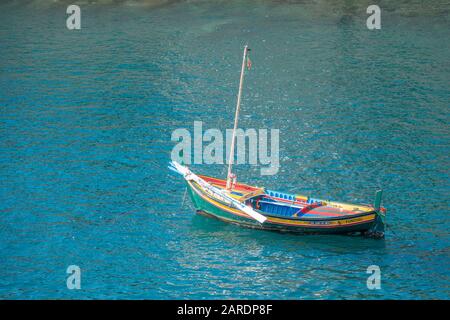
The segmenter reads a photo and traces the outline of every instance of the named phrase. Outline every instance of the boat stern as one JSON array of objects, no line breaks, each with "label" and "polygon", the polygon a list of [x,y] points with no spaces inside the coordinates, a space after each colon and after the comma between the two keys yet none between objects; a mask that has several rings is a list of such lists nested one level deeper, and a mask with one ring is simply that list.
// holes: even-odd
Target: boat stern
[{"label": "boat stern", "polygon": [[385,222],[387,211],[388,210],[381,205],[382,201],[382,196],[383,192],[382,190],[378,190],[375,194],[375,198],[373,207],[376,213],[376,218],[374,223],[372,226],[366,233],[367,236],[377,238],[384,238],[385,232],[386,222]]}]

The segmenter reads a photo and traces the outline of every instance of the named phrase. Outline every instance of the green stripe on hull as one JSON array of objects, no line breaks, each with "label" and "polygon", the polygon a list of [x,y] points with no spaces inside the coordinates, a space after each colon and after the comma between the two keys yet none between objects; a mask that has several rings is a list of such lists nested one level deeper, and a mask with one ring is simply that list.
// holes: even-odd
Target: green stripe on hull
[{"label": "green stripe on hull", "polygon": [[210,215],[217,217],[217,218],[231,222],[245,224],[245,223],[250,224],[256,226],[260,225],[252,219],[247,218],[238,216],[221,209],[206,201],[200,196],[188,185],[188,188],[190,196],[194,205],[198,211],[202,211]]}]

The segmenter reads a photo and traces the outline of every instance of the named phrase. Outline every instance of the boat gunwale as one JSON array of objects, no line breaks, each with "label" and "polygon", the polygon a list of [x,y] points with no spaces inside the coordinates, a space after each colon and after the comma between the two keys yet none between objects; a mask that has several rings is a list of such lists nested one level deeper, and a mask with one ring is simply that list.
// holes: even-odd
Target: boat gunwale
[{"label": "boat gunwale", "polygon": [[[314,197],[315,200],[325,202],[328,206],[332,207],[336,207],[340,205],[345,206],[350,206],[357,207],[362,210],[367,210],[363,213],[371,213],[375,212],[376,214],[376,209],[372,205],[368,204],[358,203],[353,203],[337,201],[326,200]],[[283,198],[271,196],[265,192],[265,196],[278,202],[290,203],[294,204],[298,203],[299,204],[305,204],[310,205],[306,201],[302,202],[297,200],[291,201]],[[237,191],[239,191],[239,187],[242,186],[246,188],[254,190],[261,189],[265,191],[265,187],[254,186],[244,183],[237,183]],[[221,181],[225,187],[226,182],[224,179],[217,178],[205,175],[199,175],[202,179],[206,179],[209,184],[208,180],[212,180]],[[307,196],[299,194],[292,194],[296,197],[301,197],[312,198]],[[222,189],[226,189],[223,187],[215,185],[216,187]],[[284,192],[276,191],[275,192],[282,193]],[[253,199],[251,197],[245,200]],[[256,195],[255,197],[262,196],[260,195]]]}]

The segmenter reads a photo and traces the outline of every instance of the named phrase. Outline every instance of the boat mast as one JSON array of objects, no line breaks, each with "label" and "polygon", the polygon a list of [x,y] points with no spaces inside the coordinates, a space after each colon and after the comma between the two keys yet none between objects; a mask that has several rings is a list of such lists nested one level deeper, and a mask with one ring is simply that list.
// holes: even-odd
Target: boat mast
[{"label": "boat mast", "polygon": [[235,115],[234,125],[229,156],[227,178],[226,189],[229,190],[231,189],[232,175],[232,168],[234,157],[234,148],[236,135],[236,131],[238,123],[238,119],[240,106],[242,90],[245,68],[245,64],[248,50],[249,50],[247,45],[245,45],[244,50],[241,70],[240,79],[239,89],[237,99],[237,103]]}]

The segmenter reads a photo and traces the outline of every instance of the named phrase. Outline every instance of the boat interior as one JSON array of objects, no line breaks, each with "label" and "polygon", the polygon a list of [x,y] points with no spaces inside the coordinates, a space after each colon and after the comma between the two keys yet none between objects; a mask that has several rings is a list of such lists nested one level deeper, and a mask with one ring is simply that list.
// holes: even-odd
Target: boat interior
[{"label": "boat interior", "polygon": [[[232,197],[251,206],[256,210],[263,214],[288,218],[309,219],[320,219],[347,218],[357,215],[374,211],[373,206],[368,205],[352,204],[330,201],[326,201],[305,196],[285,193],[269,190],[263,188],[240,183],[236,183],[229,192]],[[226,180],[205,176],[199,176],[204,180],[216,187],[222,189],[226,189]]]}]

